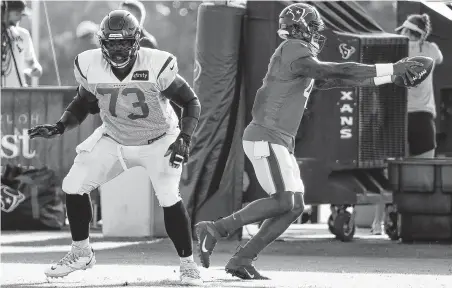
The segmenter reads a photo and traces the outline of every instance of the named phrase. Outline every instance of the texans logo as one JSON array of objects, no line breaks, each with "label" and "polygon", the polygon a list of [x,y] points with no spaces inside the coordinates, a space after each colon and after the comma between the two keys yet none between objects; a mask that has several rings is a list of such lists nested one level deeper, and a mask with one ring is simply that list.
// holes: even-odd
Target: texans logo
[{"label": "texans logo", "polygon": [[305,9],[300,8],[296,8],[295,11],[289,8],[286,13],[286,15],[289,15],[289,13],[292,17],[292,21],[299,22],[303,23],[306,27],[307,25],[305,18],[308,14],[314,14],[313,11],[309,11]]},{"label": "texans logo", "polygon": [[422,78],[426,73],[427,75],[427,69],[426,71],[425,69],[421,71],[417,74],[420,76],[415,76],[414,75],[413,80],[418,80],[422,79]]},{"label": "texans logo", "polygon": [[349,46],[345,43],[343,43],[339,45],[339,50],[342,56],[342,59],[346,60],[350,58],[351,56],[356,50],[353,46]]},{"label": "texans logo", "polygon": [[19,204],[25,200],[25,197],[20,191],[13,189],[7,185],[1,184],[1,210],[4,212],[8,213],[13,211],[17,208]]}]

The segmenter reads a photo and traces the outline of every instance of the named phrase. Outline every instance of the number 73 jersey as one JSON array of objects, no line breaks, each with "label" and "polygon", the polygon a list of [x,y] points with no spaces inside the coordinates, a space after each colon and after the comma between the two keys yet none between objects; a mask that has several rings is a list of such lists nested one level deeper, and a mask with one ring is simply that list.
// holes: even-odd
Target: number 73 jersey
[{"label": "number 73 jersey", "polygon": [[100,49],[87,50],[79,54],[74,61],[74,72],[77,82],[97,98],[100,111],[100,116],[104,124],[105,133],[123,145],[131,145],[135,146],[147,144],[149,140],[159,137],[165,133],[172,134],[178,133],[178,118],[168,100],[162,93],[174,80],[178,72],[176,57],[169,53],[156,49],[140,48],[132,70],[122,81],[116,77],[107,61],[103,57]]}]

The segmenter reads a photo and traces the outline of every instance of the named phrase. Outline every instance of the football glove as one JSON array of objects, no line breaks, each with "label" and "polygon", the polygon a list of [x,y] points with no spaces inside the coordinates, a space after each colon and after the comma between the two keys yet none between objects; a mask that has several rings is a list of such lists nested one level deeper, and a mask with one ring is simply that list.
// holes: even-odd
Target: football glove
[{"label": "football glove", "polygon": [[38,137],[47,138],[47,139],[56,137],[58,135],[64,134],[63,133],[65,129],[64,124],[60,123],[62,122],[58,122],[55,124],[48,124],[38,125],[28,130],[28,134],[30,139],[36,138]]},{"label": "football glove", "polygon": [[175,142],[171,144],[164,156],[165,157],[169,156],[170,154],[169,163],[170,161],[170,166],[174,168],[179,168],[179,167],[182,163],[186,163],[188,161],[190,144],[190,136],[184,133],[180,133]]}]

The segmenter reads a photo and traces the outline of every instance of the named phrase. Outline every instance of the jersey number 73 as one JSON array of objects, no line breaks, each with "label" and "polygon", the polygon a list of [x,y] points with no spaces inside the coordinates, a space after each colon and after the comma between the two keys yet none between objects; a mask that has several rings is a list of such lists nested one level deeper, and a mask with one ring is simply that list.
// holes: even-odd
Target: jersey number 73
[{"label": "jersey number 73", "polygon": [[110,95],[109,111],[113,117],[117,117],[116,111],[116,107],[117,101],[119,96],[124,97],[131,97],[135,96],[138,101],[132,103],[133,107],[141,109],[142,114],[129,113],[128,118],[134,120],[142,118],[145,118],[149,116],[149,108],[146,102],[145,96],[143,92],[139,89],[135,88],[125,88],[120,92],[120,88],[97,88],[97,92],[103,96]]}]

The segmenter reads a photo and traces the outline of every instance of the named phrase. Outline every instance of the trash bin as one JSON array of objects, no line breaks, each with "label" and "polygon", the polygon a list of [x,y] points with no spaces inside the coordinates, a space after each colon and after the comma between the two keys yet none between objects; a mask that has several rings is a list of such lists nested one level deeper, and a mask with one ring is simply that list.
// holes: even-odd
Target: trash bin
[{"label": "trash bin", "polygon": [[159,204],[152,187],[151,182],[145,169],[141,167],[134,167],[126,171],[116,178],[101,186],[100,191],[102,218],[102,231],[104,236],[109,237],[166,237],[167,235],[164,227],[163,212]]},{"label": "trash bin", "polygon": [[389,179],[393,192],[393,200],[398,212],[398,232],[403,242],[418,240],[437,241],[452,240],[452,176],[452,158],[421,159],[419,158],[402,158],[400,159],[388,159],[388,172]]}]

